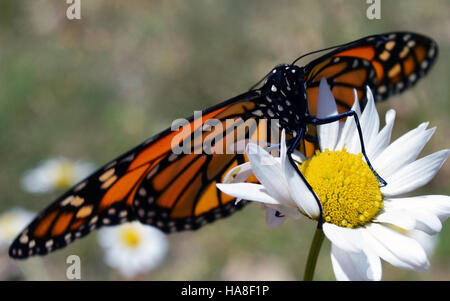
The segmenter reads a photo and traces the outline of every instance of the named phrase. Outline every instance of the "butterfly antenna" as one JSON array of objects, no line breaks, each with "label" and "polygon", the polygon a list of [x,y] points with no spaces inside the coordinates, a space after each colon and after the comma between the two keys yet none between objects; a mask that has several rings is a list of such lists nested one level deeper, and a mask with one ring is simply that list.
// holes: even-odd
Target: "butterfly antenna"
[{"label": "butterfly antenna", "polygon": [[[301,59],[309,55],[310,55],[321,52],[337,48],[350,45],[358,41],[353,41],[347,43],[333,46],[307,53],[301,56],[294,60],[291,64],[291,66]],[[259,85],[269,76],[272,71],[269,71],[266,75],[249,89],[249,91],[253,90],[255,88]]]},{"label": "butterfly antenna", "polygon": [[295,59],[291,64],[291,66],[295,64],[296,62],[305,57],[309,55],[310,55],[321,52],[333,49],[350,45],[356,42],[357,41],[352,41],[347,43],[333,46],[318,50],[307,53]]},{"label": "butterfly antenna", "polygon": [[250,88],[249,91],[253,90],[255,88],[259,85],[269,76],[272,71],[269,71],[265,76]]}]

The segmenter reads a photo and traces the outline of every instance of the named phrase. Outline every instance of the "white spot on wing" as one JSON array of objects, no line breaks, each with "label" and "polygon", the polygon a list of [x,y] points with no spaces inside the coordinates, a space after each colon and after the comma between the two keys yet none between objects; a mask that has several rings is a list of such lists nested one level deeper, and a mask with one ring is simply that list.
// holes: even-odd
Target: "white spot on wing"
[{"label": "white spot on wing", "polygon": [[28,243],[28,239],[29,239],[27,235],[23,234],[25,235],[23,235],[19,238],[19,242],[23,244],[24,244]]},{"label": "white spot on wing", "polygon": [[421,64],[421,68],[426,69],[428,66],[428,61],[424,60]]},{"label": "white spot on wing", "polygon": [[51,248],[52,247],[54,242],[53,241],[51,238],[50,240],[48,240],[45,244],[46,248]]},{"label": "white spot on wing", "polygon": [[174,161],[178,156],[177,154],[171,153],[173,154],[169,155],[168,160],[170,162]]},{"label": "white spot on wing", "polygon": [[435,49],[434,44],[430,49],[428,53],[428,57],[432,58],[433,56],[434,58],[435,53]]},{"label": "white spot on wing", "polygon": [[261,117],[262,115],[263,117],[263,112],[260,110],[255,110],[253,113],[253,115]]}]

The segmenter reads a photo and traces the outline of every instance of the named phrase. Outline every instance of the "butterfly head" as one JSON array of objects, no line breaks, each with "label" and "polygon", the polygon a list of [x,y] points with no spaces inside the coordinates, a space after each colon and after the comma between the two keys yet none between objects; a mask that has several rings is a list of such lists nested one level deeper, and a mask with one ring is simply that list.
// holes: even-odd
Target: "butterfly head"
[{"label": "butterfly head", "polygon": [[293,88],[303,83],[304,81],[305,73],[304,68],[294,65],[284,64],[276,66],[268,76],[266,82],[266,84],[270,83],[275,84],[279,88],[287,92],[293,90]]}]

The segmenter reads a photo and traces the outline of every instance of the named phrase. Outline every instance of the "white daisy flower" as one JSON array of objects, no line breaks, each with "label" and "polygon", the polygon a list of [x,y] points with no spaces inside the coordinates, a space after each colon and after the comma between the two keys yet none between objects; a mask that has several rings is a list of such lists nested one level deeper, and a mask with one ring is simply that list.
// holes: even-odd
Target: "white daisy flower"
[{"label": "white daisy flower", "polygon": [[94,170],[95,165],[91,163],[83,161],[73,161],[63,157],[60,158],[50,159],[44,162],[34,169],[27,171],[21,180],[23,188],[28,192],[33,193],[42,193],[51,192],[55,190],[67,189],[69,188],[87,176]]},{"label": "white daisy flower", "polygon": [[14,239],[25,227],[30,221],[34,218],[35,214],[27,210],[20,208],[14,208],[0,215],[0,249],[7,249]]},{"label": "white daisy flower", "polygon": [[98,238],[99,244],[104,248],[105,258],[104,256],[105,263],[111,267],[118,269],[125,278],[130,278],[153,269],[159,265],[165,257],[168,249],[168,242],[165,234],[156,228],[150,226],[144,225],[139,222],[133,222],[121,225],[104,228],[99,231]]},{"label": "white daisy flower", "polygon": [[[386,125],[379,131],[379,119],[371,91],[367,89],[368,102],[362,115],[356,98],[352,109],[359,115],[367,156],[378,173],[388,184],[380,188],[379,182],[362,157],[359,136],[352,116],[344,122],[335,122],[318,126],[317,130],[321,152],[305,161],[299,162],[299,168],[321,202],[323,210],[323,233],[332,242],[331,255],[333,269],[337,280],[380,280],[382,275],[380,258],[395,266],[415,270],[426,270],[430,265],[424,248],[411,233],[417,231],[432,235],[440,231],[444,220],[450,216],[450,197],[443,195],[431,195],[411,197],[397,197],[425,185],[433,178],[448,157],[450,151],[446,149],[415,160],[436,129],[426,129],[429,123],[424,123],[389,144],[396,112],[390,109],[386,114]],[[315,199],[287,158],[283,131],[279,158],[274,158],[266,151],[253,144],[247,145],[247,152],[250,162],[231,170],[224,183],[216,186],[224,192],[238,198],[263,203],[267,208],[267,220],[270,225],[278,226],[284,218],[276,215],[277,210],[287,217],[299,218],[301,214],[317,220],[320,213]],[[322,79],[319,89],[317,117],[321,118],[338,114],[335,101],[326,81]],[[235,183],[237,178],[243,182],[252,171],[261,184]]]}]

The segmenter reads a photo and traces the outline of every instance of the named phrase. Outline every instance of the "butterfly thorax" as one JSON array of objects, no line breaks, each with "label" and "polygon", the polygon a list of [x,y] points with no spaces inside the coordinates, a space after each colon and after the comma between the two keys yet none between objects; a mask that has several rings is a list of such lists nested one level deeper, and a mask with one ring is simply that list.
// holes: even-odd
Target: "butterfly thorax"
[{"label": "butterfly thorax", "polygon": [[303,122],[304,124],[305,116],[309,116],[306,98],[306,91],[304,79],[304,69],[294,65],[280,65],[273,69],[272,73],[268,77],[264,85],[261,90],[266,99],[268,108],[267,113],[270,118],[278,119],[281,127],[291,133],[297,131]]}]

